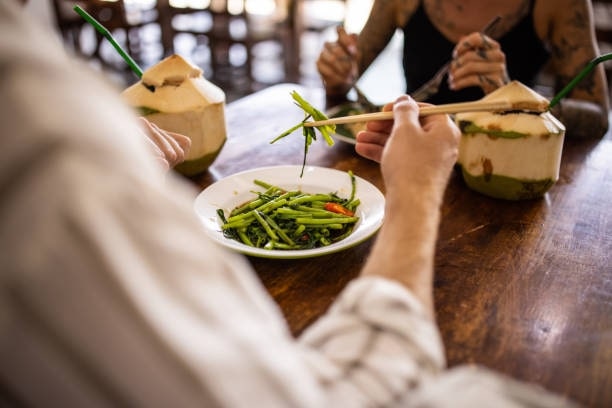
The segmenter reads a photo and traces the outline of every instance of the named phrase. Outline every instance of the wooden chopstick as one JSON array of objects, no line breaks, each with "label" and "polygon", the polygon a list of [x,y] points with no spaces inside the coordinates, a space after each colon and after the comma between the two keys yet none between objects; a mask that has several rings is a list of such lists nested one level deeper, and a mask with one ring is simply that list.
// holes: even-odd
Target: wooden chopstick
[{"label": "wooden chopstick", "polygon": [[[480,101],[476,101],[426,106],[421,108],[419,112],[419,116],[424,116],[436,114],[448,114],[466,112],[491,111],[491,112],[500,111],[506,111],[515,109],[516,104],[506,100],[496,101]],[[360,114],[334,118],[326,120],[305,122],[303,126],[310,127],[337,124],[342,124],[371,121],[374,120],[388,120],[393,118],[393,111],[386,111],[384,112],[379,112]]]}]

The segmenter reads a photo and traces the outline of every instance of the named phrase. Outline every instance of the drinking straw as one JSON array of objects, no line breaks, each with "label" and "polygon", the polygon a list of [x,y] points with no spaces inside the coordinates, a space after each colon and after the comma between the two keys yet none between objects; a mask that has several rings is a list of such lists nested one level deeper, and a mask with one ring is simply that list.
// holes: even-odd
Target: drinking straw
[{"label": "drinking straw", "polygon": [[107,29],[92,16],[84,10],[78,5],[73,6],[73,10],[86,20],[89,23],[102,35],[109,41],[132,70],[140,79],[143,74],[142,70],[138,65],[125,51],[117,42],[108,29]]},{"label": "drinking straw", "polygon": [[574,88],[577,84],[579,82],[594,69],[595,66],[603,61],[612,59],[612,53],[607,53],[595,58],[589,62],[575,78],[571,81],[556,95],[554,97],[549,104],[549,109],[553,107],[558,104],[561,99],[566,96],[569,91]]}]

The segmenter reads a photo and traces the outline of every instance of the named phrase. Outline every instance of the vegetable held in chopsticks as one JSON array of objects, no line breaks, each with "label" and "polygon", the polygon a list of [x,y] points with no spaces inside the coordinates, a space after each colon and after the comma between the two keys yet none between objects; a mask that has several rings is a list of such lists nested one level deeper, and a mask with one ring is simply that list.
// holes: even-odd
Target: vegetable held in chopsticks
[{"label": "vegetable held in chopsticks", "polygon": [[285,131],[271,141],[270,144],[272,144],[301,128],[304,138],[304,150],[301,177],[306,163],[306,158],[309,147],[316,138],[316,134],[315,129],[319,131],[329,146],[334,144],[331,134],[335,132],[335,125],[325,125],[313,127],[308,127],[304,126],[307,120],[311,118],[316,121],[321,121],[329,119],[324,113],[315,108],[295,91],[292,91],[291,95],[297,106],[301,108],[305,113],[305,118],[301,122]]}]

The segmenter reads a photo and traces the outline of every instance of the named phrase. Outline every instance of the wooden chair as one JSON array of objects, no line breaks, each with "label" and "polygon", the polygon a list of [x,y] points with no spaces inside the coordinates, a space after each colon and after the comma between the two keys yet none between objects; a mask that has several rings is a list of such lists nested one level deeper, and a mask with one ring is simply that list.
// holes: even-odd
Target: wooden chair
[{"label": "wooden chair", "polygon": [[[53,0],[52,8],[55,15],[57,27],[67,47],[78,56],[93,62],[105,69],[118,73],[128,82],[134,81],[134,77],[127,65],[106,39],[73,10],[73,6],[77,4],[90,14],[112,33],[114,37],[134,60],[140,64],[147,61],[146,52],[144,48],[145,39],[141,35],[140,30],[147,25],[157,23],[157,11],[153,9],[134,10],[138,15],[130,15],[123,0],[81,0],[76,2],[67,0]],[[161,54],[156,57],[161,58]]]},{"label": "wooden chair", "polygon": [[[262,16],[249,11],[247,0],[213,0],[204,6],[197,8],[192,6],[178,7],[168,0],[158,0],[157,4],[162,28],[162,39],[165,56],[177,52],[177,45],[181,36],[189,35],[193,45],[187,57],[203,68],[206,76],[227,91],[237,91],[249,93],[269,84],[262,83],[256,74],[256,63],[263,58],[276,58],[284,69],[282,81],[290,77],[291,65],[288,51],[290,47],[288,17],[283,7],[284,1],[276,0],[274,13]],[[264,43],[270,43],[276,46],[277,55],[261,55],[257,48]],[[241,54],[243,58],[235,58],[235,54]]]},{"label": "wooden chair", "polygon": [[343,23],[347,15],[350,0],[292,0],[290,4],[291,26],[292,32],[290,36],[292,55],[292,68],[300,82],[321,81],[314,65],[304,66],[303,61],[314,62],[331,28]]},{"label": "wooden chair", "polygon": [[[72,10],[73,3],[63,0],[52,0],[52,10],[54,15],[57,28],[66,46],[72,50],[76,51],[81,49],[81,43],[80,39],[81,35],[81,31],[85,24],[86,24],[81,17]],[[77,2],[73,4],[79,4],[80,6],[85,8],[82,2]]]}]

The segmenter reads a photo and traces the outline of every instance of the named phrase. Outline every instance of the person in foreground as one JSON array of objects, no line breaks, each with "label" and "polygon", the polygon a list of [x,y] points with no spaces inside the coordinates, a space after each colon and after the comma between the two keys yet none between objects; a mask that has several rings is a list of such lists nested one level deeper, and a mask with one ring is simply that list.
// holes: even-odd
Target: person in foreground
[{"label": "person in foreground", "polygon": [[[450,71],[441,84],[439,91],[424,101],[437,104],[477,100],[513,80],[517,80],[532,88],[541,83],[542,73],[551,78],[554,93],[559,92],[593,59],[599,55],[594,29],[591,0],[503,0],[499,1],[465,0],[397,0],[389,1],[375,0],[367,22],[359,35],[346,33],[340,26],[337,41],[326,43],[317,61],[317,67],[325,87],[329,106],[345,101],[347,93],[389,42],[396,30],[403,31],[403,66],[407,93],[411,94],[435,75],[436,71],[450,61]],[[584,78],[552,112],[566,126],[568,137],[602,138],[608,127],[609,104],[606,80],[601,63],[591,74]],[[500,19],[488,35],[481,33],[484,27],[499,15]]]},{"label": "person in foreground", "polygon": [[358,144],[366,156],[379,159],[387,190],[386,219],[362,273],[339,296],[329,311],[297,338],[292,337],[281,313],[243,257],[219,248],[207,238],[191,206],[196,193],[183,178],[161,171],[143,138],[127,137],[140,130],[138,120],[117,94],[84,66],[72,61],[10,2],[0,2],[0,67],[0,97],[3,102],[0,117],[4,130],[0,143],[0,198],[2,265],[0,275],[0,406],[96,406],[229,407],[476,406],[573,406],[570,401],[478,367],[460,367],[447,371],[432,301],[433,259],[441,198],[457,154],[459,132],[446,115],[418,120],[418,104],[404,96],[393,105],[394,122],[371,123]]}]

